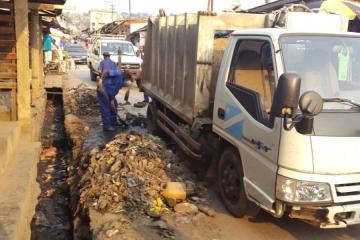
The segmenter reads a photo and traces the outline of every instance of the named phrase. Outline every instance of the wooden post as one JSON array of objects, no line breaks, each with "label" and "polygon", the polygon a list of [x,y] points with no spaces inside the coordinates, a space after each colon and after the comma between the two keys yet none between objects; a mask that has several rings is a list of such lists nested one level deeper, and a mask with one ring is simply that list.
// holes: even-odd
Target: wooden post
[{"label": "wooden post", "polygon": [[29,51],[29,40],[28,11],[28,0],[14,0],[15,18],[16,37],[17,71],[17,92],[18,114],[18,120],[20,121],[23,133],[30,134],[31,132],[31,107],[30,80]]},{"label": "wooden post", "polygon": [[39,40],[40,36],[39,19],[39,15],[37,10],[31,10],[30,41],[31,45],[31,58],[32,80],[32,103],[35,104],[37,99],[41,96],[40,85],[40,73],[41,75],[40,68],[40,42]]},{"label": "wooden post", "polygon": [[40,88],[41,92],[41,94],[42,98],[45,94],[45,89],[44,87],[45,83],[44,66],[44,60],[43,43],[43,35],[42,31],[41,22],[39,18],[39,28],[40,26],[39,33],[39,61],[40,59],[39,68]]}]

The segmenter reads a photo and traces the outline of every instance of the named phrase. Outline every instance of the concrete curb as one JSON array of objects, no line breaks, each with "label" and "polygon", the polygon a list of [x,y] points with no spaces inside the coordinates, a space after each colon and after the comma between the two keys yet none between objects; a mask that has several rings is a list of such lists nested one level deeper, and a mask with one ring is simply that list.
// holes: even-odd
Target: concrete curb
[{"label": "concrete curb", "polygon": [[1,185],[0,188],[0,240],[11,239],[17,240],[20,239],[30,239],[31,233],[30,223],[35,212],[35,208],[37,201],[37,197],[40,192],[39,184],[36,182],[37,174],[37,165],[41,148],[41,144],[38,142],[22,142],[20,141],[18,145],[19,146],[6,172],[0,178]]}]

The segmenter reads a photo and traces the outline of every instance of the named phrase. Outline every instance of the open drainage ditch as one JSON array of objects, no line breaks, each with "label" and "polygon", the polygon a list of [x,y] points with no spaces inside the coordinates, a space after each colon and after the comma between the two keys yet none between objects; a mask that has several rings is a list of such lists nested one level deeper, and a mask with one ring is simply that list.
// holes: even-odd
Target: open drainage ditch
[{"label": "open drainage ditch", "polygon": [[[80,118],[68,111],[68,99],[59,92],[48,94],[45,121],[43,127],[42,139],[43,151],[38,166],[38,180],[41,190],[31,226],[32,230],[31,239],[50,239],[54,240],[63,239],[92,239],[92,237],[102,240],[104,235],[118,234],[114,231],[125,231],[122,225],[123,221],[117,219],[106,222],[95,222],[92,226],[95,233],[90,232],[89,221],[89,208],[85,207],[86,200],[79,192],[80,181],[90,163],[90,149],[98,145],[102,145],[112,140],[115,134],[104,134],[98,119],[90,122],[92,131],[87,136],[84,132],[89,131]],[[145,236],[154,235],[151,239],[158,239],[158,233],[147,225],[149,220],[146,216],[139,222],[128,222],[128,232],[123,234],[134,234],[140,229]],[[144,131],[143,118],[135,115],[127,114],[126,119],[130,127],[126,129],[119,129],[119,133],[123,132]],[[180,172],[187,176],[184,166],[174,163],[166,166],[164,174],[171,168],[176,177],[175,172]],[[144,191],[137,192],[141,195],[135,197],[133,201],[139,201]],[[147,184],[153,187],[149,192],[153,192],[156,187],[162,184]],[[144,217],[142,210],[136,218]],[[130,208],[132,212],[139,207],[137,203],[135,208]],[[134,191],[129,185],[127,191]],[[141,165],[135,165],[141,170]],[[158,177],[157,172],[152,177]],[[144,138],[145,143],[150,139]],[[148,206],[153,204],[147,201]],[[153,181],[150,177],[147,181]],[[145,151],[150,151],[147,147]],[[146,163],[149,159],[144,159]],[[126,168],[121,170],[126,172]],[[169,181],[165,179],[161,182]],[[127,203],[132,202],[127,199]],[[67,106],[64,111],[64,105]],[[169,145],[163,148],[167,149]]]},{"label": "open drainage ditch", "polygon": [[40,186],[41,192],[38,198],[38,203],[35,210],[35,214],[32,220],[31,225],[32,231],[31,236],[31,240],[46,239],[58,240],[63,239],[73,239],[73,214],[70,205],[70,198],[69,187],[67,183],[68,173],[68,165],[71,158],[71,149],[67,141],[64,125],[64,115],[63,102],[61,92],[58,94],[48,94],[45,118],[43,128],[41,139],[43,150],[38,166],[38,173],[37,180]]}]

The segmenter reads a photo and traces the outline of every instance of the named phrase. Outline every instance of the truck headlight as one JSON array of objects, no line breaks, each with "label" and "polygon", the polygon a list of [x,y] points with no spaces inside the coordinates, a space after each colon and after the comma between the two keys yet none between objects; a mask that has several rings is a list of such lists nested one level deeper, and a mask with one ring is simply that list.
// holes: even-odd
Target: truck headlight
[{"label": "truck headlight", "polygon": [[287,178],[279,175],[277,176],[276,193],[277,198],[286,202],[305,203],[312,203],[317,202],[324,203],[332,201],[330,186],[326,183],[324,183],[303,181]]}]

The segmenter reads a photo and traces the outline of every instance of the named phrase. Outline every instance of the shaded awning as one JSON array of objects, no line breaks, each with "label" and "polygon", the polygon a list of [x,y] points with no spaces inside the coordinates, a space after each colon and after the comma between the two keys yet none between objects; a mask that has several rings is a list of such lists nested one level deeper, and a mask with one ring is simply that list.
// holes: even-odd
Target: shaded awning
[{"label": "shaded awning", "polygon": [[[64,5],[66,2],[66,0],[28,0],[29,3],[38,4],[45,4],[60,5]],[[51,16],[56,16],[61,14],[62,12],[62,10],[61,9],[57,9],[55,10],[39,10],[40,15]]]},{"label": "shaded awning", "polygon": [[326,12],[339,14],[347,16],[349,20],[353,20],[358,17],[360,16],[360,3],[350,1],[340,0],[327,0],[321,3],[320,10],[322,11],[326,11]]}]

